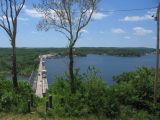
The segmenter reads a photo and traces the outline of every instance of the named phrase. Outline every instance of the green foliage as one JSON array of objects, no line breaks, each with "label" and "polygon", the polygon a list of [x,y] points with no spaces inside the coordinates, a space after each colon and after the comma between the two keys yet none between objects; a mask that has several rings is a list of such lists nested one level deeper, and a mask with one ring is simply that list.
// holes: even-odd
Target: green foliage
[{"label": "green foliage", "polygon": [[[38,65],[39,61],[39,58],[38,57],[40,53],[37,51],[33,49],[34,50],[26,49],[18,49],[16,50],[17,54],[17,71],[19,75],[30,75],[32,71],[36,69]],[[0,72],[10,72],[11,68],[11,56],[12,52],[11,54],[11,49],[7,48],[1,48],[0,59]]]},{"label": "green foliage", "polygon": [[[154,69],[150,69],[145,67],[139,68],[135,72],[124,73],[113,78],[117,82],[109,87],[98,75],[93,67],[89,67],[87,72],[83,74],[79,74],[79,72],[77,69],[74,73],[76,78],[76,94],[71,94],[70,90],[69,81],[67,76],[57,78],[50,88],[48,94],[51,94],[53,97],[54,109],[50,111],[50,115],[52,114],[62,116],[81,116],[96,115],[99,119],[102,117],[123,119],[126,120],[133,119],[137,120],[138,119],[150,119],[154,118],[159,119],[158,115],[160,115],[160,101],[157,102],[157,106],[154,106],[153,101],[153,84],[155,73]],[[158,89],[158,101],[160,98],[160,89]]]},{"label": "green foliage", "polygon": [[158,120],[159,118],[158,117],[153,115],[154,114],[150,114],[149,112],[143,110],[139,110],[135,109],[130,106],[125,106],[121,107],[121,113],[119,117],[119,119],[124,120],[132,120],[130,119],[135,120],[154,120],[152,119]]},{"label": "green foliage", "polygon": [[4,74],[1,74],[0,72],[0,80],[4,80],[5,79]]},{"label": "green foliage", "polygon": [[75,94],[71,94],[69,81],[66,76],[57,78],[57,79],[52,85],[49,90],[49,94],[53,95],[54,101],[54,113],[59,115],[60,116],[86,116],[92,114],[96,115],[97,116],[103,116],[114,117],[119,114],[119,104],[117,100],[114,96],[110,95],[110,90],[107,84],[99,77],[98,76],[95,70],[90,67],[87,72],[88,73],[80,75],[78,70],[74,71],[75,76],[76,86],[76,92]]},{"label": "green foliage", "polygon": [[29,99],[30,95],[32,92],[31,88],[30,87],[27,83],[28,82],[22,81],[19,82],[19,86],[17,90],[16,90],[11,86],[13,86],[11,81],[7,80],[0,80],[0,111],[8,112],[13,111],[13,112],[26,113],[27,111],[27,100]]},{"label": "green foliage", "polygon": [[136,48],[122,48],[108,47],[109,48],[102,47],[92,48],[94,47],[86,48],[88,47],[84,47],[82,48],[78,48],[76,49],[76,53],[81,54],[79,55],[84,55],[84,53],[87,54],[100,54],[115,55],[124,57],[129,56],[136,56],[138,57],[144,55],[148,53],[151,53],[155,51],[154,49],[148,48],[140,48],[142,47]]},{"label": "green foliage", "polygon": [[[71,94],[69,81],[64,78],[66,77],[59,77],[61,78],[57,78],[57,80],[53,83],[51,87],[50,86],[49,94],[52,94],[54,99],[53,102],[54,100],[54,107],[55,113],[61,116],[68,116],[73,115],[80,116],[86,114],[88,111],[87,107],[85,107],[86,105],[85,99],[83,94],[81,93],[84,91],[80,91],[79,87],[75,94]],[[81,82],[80,84],[82,84]],[[82,89],[84,89],[83,87]]]},{"label": "green foliage", "polygon": [[[155,77],[155,73],[154,69],[151,69],[144,67],[140,68],[139,67],[136,71],[128,73],[125,73],[114,78],[115,81],[118,81],[118,83],[112,86],[113,91],[114,89],[114,94],[116,94],[116,96],[121,104],[126,106],[127,105],[132,106],[132,108],[134,108],[138,110],[142,110],[147,111],[150,113],[154,113],[155,112],[159,113],[160,111],[159,107],[160,103],[160,101],[157,102],[157,106],[154,106],[153,101],[153,85]],[[160,90],[159,87],[160,85],[158,84],[157,84],[158,92],[157,96],[159,101],[160,97],[160,93],[159,95]]]}]

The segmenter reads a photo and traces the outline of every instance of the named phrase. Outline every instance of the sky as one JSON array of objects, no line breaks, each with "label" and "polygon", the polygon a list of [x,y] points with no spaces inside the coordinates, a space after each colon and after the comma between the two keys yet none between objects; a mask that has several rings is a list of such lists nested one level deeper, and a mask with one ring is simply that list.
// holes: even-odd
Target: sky
[{"label": "sky", "polygon": [[[156,48],[156,22],[152,16],[156,14],[156,9],[148,9],[136,11],[115,11],[118,10],[126,10],[137,9],[150,8],[157,7],[160,0],[101,0],[98,6],[99,11],[93,14],[92,20],[87,27],[83,28],[82,36],[78,40],[75,47],[143,47]],[[18,19],[17,45],[17,47],[66,47],[68,40],[61,33],[57,32],[53,29],[51,29],[48,31],[37,31],[36,26],[41,17],[33,8],[33,4],[39,3],[39,0],[26,0],[25,5]],[[0,30],[0,47],[11,47],[9,39],[6,33],[2,30]],[[114,11],[112,12],[101,12],[103,11]]]}]

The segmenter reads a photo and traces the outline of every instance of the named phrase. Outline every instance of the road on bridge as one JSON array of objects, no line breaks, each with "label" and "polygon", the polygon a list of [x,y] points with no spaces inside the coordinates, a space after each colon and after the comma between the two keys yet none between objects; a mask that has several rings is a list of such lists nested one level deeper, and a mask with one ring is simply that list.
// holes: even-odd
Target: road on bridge
[{"label": "road on bridge", "polygon": [[44,61],[43,60],[43,56],[40,56],[40,62],[38,70],[38,75],[36,76],[38,76],[36,88],[36,95],[39,97],[43,97],[46,92],[47,88],[48,90],[48,85],[46,72],[43,71],[46,71],[45,66],[43,63]]}]

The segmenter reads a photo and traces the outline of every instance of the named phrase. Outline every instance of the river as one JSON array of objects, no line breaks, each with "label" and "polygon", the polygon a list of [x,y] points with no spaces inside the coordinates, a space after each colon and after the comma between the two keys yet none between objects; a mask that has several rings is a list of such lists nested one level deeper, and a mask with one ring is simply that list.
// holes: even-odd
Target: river
[{"label": "river", "polygon": [[[124,72],[127,72],[132,71],[138,68],[139,67],[144,66],[151,67],[155,67],[156,59],[155,55],[147,55],[139,57],[122,57],[116,56],[100,55],[96,55],[90,54],[85,57],[75,57],[75,67],[80,68],[80,72],[83,73],[87,70],[88,66],[95,66],[95,68],[99,71],[99,75],[103,78],[101,79],[105,80],[108,84],[112,84],[113,83],[112,78],[113,76],[118,75]],[[47,71],[47,73],[48,83],[51,84],[57,76],[62,75],[68,70],[68,58],[66,57],[63,57],[59,58],[47,59],[45,64]]]}]

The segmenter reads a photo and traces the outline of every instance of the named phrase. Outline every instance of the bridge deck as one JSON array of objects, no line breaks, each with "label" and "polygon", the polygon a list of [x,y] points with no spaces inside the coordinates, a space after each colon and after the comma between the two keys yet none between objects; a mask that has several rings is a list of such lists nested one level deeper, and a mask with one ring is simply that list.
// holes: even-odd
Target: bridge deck
[{"label": "bridge deck", "polygon": [[36,88],[36,95],[39,97],[43,97],[43,96],[46,92],[46,91],[48,88],[47,76],[45,79],[43,76],[42,71],[45,70],[45,65],[44,67],[42,63],[43,57],[44,56],[40,56],[40,62],[38,70],[38,75],[36,76],[38,76]]}]

